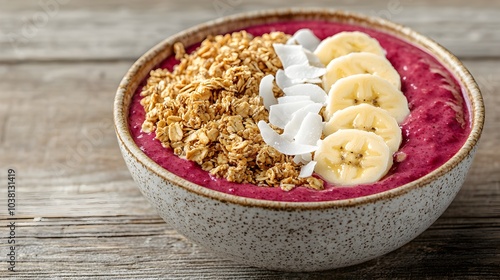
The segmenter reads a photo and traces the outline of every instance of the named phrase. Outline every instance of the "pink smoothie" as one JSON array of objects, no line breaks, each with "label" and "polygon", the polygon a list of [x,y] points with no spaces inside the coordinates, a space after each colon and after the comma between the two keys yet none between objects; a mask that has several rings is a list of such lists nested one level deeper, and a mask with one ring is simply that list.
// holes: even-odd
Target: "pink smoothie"
[{"label": "pink smoothie", "polygon": [[[169,149],[163,148],[153,133],[147,134],[140,131],[145,113],[140,103],[140,88],[134,95],[129,117],[129,125],[132,136],[142,151],[154,161],[171,172],[192,182],[217,191],[244,197],[278,201],[293,201],[298,202],[339,200],[359,197],[377,193],[398,187],[421,177],[443,164],[457,152],[465,141],[470,131],[470,120],[460,85],[444,66],[438,63],[435,58],[415,46],[387,34],[360,27],[350,25],[318,21],[301,21],[277,23],[270,25],[251,26],[245,30],[255,36],[274,31],[282,31],[291,35],[301,28],[309,28],[321,39],[342,31],[362,31],[377,39],[387,52],[387,57],[401,76],[402,90],[408,100],[411,113],[402,125],[403,139],[400,151],[408,155],[403,162],[395,162],[389,173],[381,180],[373,184],[350,187],[342,187],[326,184],[324,190],[319,191],[302,187],[298,187],[288,192],[282,190],[278,187],[260,187],[250,184],[239,184],[212,177],[195,163],[179,158]],[[159,67],[171,69],[178,61],[171,57],[163,62]]]}]

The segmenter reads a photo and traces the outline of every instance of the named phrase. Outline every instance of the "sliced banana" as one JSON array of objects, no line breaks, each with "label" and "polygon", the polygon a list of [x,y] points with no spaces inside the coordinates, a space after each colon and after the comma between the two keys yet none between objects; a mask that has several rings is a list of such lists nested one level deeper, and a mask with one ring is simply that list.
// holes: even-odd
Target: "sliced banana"
[{"label": "sliced banana", "polygon": [[385,141],[379,136],[374,133],[355,129],[343,129],[331,134],[322,140],[317,151],[315,152],[314,159],[317,162],[314,170],[326,180],[336,185],[348,186],[375,182],[381,179],[385,175],[392,165],[392,155]]},{"label": "sliced banana", "polygon": [[321,41],[321,42],[317,47],[314,52],[319,58],[322,63],[326,66],[332,60],[336,58],[350,53],[359,52],[369,52],[381,56],[385,56],[385,50],[382,48],[377,40],[362,32],[356,31],[354,32],[341,32],[336,34]]},{"label": "sliced banana", "polygon": [[386,80],[376,76],[368,74],[359,74],[346,77],[339,80],[332,86],[328,94],[327,103],[324,114],[325,120],[329,120],[336,111],[355,105],[366,103],[383,109],[389,112],[396,120],[400,125],[405,119],[409,113],[408,103],[403,93]]},{"label": "sliced banana", "polygon": [[327,93],[334,83],[341,79],[352,75],[361,74],[371,74],[382,78],[388,81],[398,89],[402,88],[399,74],[393,67],[389,61],[384,57],[370,53],[352,53],[337,58],[331,61],[326,68],[326,74],[323,75],[323,87]]},{"label": "sliced banana", "polygon": [[323,131],[324,135],[329,135],[341,129],[358,129],[374,133],[382,137],[388,146],[390,150],[391,155],[398,150],[402,140],[402,136],[401,129],[396,121],[386,110],[366,104],[354,105],[335,112],[330,119],[325,125]]}]

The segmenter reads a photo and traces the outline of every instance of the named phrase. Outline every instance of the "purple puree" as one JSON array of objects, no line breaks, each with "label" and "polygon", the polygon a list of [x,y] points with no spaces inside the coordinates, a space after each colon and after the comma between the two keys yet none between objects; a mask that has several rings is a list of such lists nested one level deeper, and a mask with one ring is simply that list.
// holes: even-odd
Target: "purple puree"
[{"label": "purple puree", "polygon": [[[301,28],[309,28],[321,39],[342,31],[362,31],[377,39],[387,52],[386,56],[401,76],[402,90],[408,100],[411,114],[402,125],[403,142],[398,153],[404,152],[407,156],[403,162],[395,163],[387,175],[376,183],[351,187],[338,187],[327,183],[324,190],[318,191],[299,186],[288,192],[282,190],[278,187],[260,187],[250,184],[242,184],[229,182],[224,179],[214,178],[204,171],[195,163],[179,158],[169,149],[163,148],[153,133],[148,134],[140,132],[145,113],[140,103],[140,87],[133,98],[129,119],[130,130],[133,138],[142,151],[154,161],[171,172],[192,182],[217,191],[244,197],[278,201],[293,201],[298,202],[325,201],[347,199],[369,195],[392,189],[422,177],[443,164],[457,152],[465,141],[470,131],[469,116],[460,86],[448,70],[429,54],[410,44],[387,34],[356,26],[351,25],[318,21],[296,21],[254,26],[245,29],[250,33],[256,36],[273,31],[282,31],[291,35]],[[171,56],[159,66],[171,70],[178,61]]]}]

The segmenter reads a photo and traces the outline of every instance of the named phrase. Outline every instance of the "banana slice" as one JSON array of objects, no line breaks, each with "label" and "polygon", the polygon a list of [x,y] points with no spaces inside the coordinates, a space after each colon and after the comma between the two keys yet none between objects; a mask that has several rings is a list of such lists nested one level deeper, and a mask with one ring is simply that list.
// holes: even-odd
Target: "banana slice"
[{"label": "banana slice", "polygon": [[336,111],[355,105],[366,103],[386,110],[392,115],[400,125],[409,114],[408,103],[403,93],[386,80],[376,76],[368,74],[358,74],[338,80],[331,88],[328,94],[327,104],[325,109],[324,118],[328,121]]},{"label": "banana slice", "polygon": [[333,84],[340,79],[357,74],[371,74],[382,78],[388,81],[398,89],[402,88],[399,74],[393,67],[389,61],[384,57],[370,53],[352,53],[337,58],[331,61],[326,68],[326,73],[323,77],[323,87],[327,93]]},{"label": "banana slice", "polygon": [[341,185],[346,186],[371,183],[378,181],[385,175],[392,165],[392,155],[385,141],[379,136],[374,133],[355,129],[344,129],[331,134],[322,140],[317,151],[315,152],[314,159],[317,162],[314,170],[326,180],[336,185]]},{"label": "banana slice", "polygon": [[330,119],[325,125],[323,131],[325,135],[329,135],[341,129],[357,129],[372,132],[382,137],[388,146],[391,155],[398,150],[402,140],[402,136],[401,129],[396,121],[386,110],[366,104],[359,104],[361,105],[351,106],[335,112]]},{"label": "banana slice", "polygon": [[319,58],[322,63],[326,66],[332,60],[336,58],[350,53],[359,52],[369,52],[381,56],[385,56],[385,50],[382,48],[377,40],[362,32],[354,31],[356,32],[341,32],[336,34],[321,41],[321,42],[317,47],[314,52]]}]

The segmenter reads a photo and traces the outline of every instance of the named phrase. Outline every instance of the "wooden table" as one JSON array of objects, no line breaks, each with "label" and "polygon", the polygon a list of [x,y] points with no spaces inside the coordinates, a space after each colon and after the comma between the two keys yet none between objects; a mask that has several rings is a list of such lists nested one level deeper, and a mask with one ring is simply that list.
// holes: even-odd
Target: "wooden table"
[{"label": "wooden table", "polygon": [[[366,263],[333,271],[304,274],[281,273],[252,268],[221,259],[181,236],[160,218],[142,196],[132,180],[119,151],[112,124],[112,106],[115,90],[125,72],[140,55],[162,39],[187,27],[222,16],[250,10],[288,6],[313,6],[306,1],[254,1],[250,4],[241,0],[181,1],[76,1],[63,0],[19,1],[0,0],[0,176],[1,180],[0,207],[0,278],[90,278],[249,279],[401,278],[455,278],[498,279],[500,272],[500,148],[500,104],[500,2],[483,0],[446,1],[442,0],[336,1],[315,1],[315,6],[345,9],[392,19],[433,38],[456,54],[470,70],[480,84],[486,104],[487,116],[486,125],[475,160],[463,188],[447,211],[434,225],[413,241],[396,251]],[[7,210],[7,168],[15,169],[16,191],[15,216],[9,216]],[[14,274],[8,271],[10,225],[15,220],[16,261]]]}]

